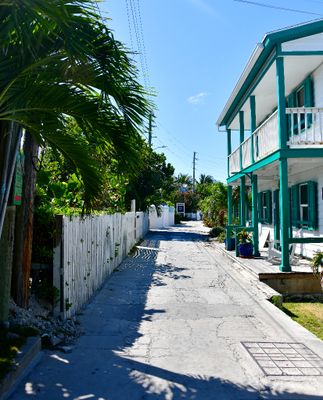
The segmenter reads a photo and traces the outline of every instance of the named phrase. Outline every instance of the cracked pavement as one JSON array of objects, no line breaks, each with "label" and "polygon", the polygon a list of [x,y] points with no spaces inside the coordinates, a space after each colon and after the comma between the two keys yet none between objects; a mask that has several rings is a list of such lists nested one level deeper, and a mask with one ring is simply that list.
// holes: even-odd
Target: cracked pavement
[{"label": "cracked pavement", "polygon": [[[323,399],[323,360],[323,342],[294,322],[268,301],[258,281],[240,268],[207,240],[206,231],[199,222],[191,222],[166,230],[150,232],[145,241],[140,245],[136,254],[126,259],[115,271],[86,308],[80,318],[85,334],[78,340],[71,354],[45,351],[40,362],[16,389],[11,399],[16,400],[35,398],[43,399],[114,400],[164,399],[168,400],[187,399],[267,399],[314,400]],[[263,366],[269,365],[266,350],[256,350],[263,353],[253,359],[242,343],[303,343],[318,357],[314,368],[312,363],[307,377],[296,368],[285,370],[296,376],[284,374],[283,368],[275,370],[283,371],[279,376],[271,375],[255,361],[260,357]]]}]

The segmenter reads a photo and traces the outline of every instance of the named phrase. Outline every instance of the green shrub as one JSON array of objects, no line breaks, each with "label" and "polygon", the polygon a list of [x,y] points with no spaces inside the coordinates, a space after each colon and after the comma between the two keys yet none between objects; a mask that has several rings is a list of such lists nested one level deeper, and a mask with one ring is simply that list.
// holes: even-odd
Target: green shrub
[{"label": "green shrub", "polygon": [[225,229],[223,227],[219,226],[216,226],[214,227],[210,230],[209,235],[212,237],[217,238],[220,234],[225,232]]},{"label": "green shrub", "polygon": [[226,238],[226,234],[224,231],[222,232],[217,236],[217,240],[222,243],[223,243]]}]

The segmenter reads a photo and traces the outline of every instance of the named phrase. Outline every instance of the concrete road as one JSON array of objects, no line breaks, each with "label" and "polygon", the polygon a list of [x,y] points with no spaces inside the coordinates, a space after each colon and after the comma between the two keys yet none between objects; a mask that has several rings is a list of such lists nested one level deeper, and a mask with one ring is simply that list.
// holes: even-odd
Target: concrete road
[{"label": "concrete road", "polygon": [[103,288],[88,306],[81,318],[85,333],[79,340],[71,353],[46,352],[39,364],[18,388],[12,397],[13,400],[33,398],[45,399],[112,400],[167,399],[196,399],[200,400],[215,399],[302,399],[313,400],[323,399],[323,343],[293,321],[267,301],[259,283],[230,261],[210,243],[205,242],[206,236],[200,223],[186,223],[183,227],[150,233],[136,255],[127,259],[112,275]]}]

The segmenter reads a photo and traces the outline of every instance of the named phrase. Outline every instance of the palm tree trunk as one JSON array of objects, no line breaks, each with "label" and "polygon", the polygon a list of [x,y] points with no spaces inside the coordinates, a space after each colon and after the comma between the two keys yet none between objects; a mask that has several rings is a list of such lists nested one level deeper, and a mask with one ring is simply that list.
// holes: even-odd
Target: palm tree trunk
[{"label": "palm tree trunk", "polygon": [[0,271],[1,275],[0,284],[0,325],[7,324],[9,308],[10,291],[10,287],[12,260],[13,247],[14,239],[14,227],[15,207],[11,206],[6,208],[6,215],[4,220],[3,229],[0,241]]},{"label": "palm tree trunk", "polygon": [[12,295],[17,305],[27,308],[29,299],[30,289],[30,279],[32,250],[33,228],[34,203],[36,184],[36,171],[34,164],[37,159],[39,146],[28,132],[25,134],[24,149],[24,157],[25,155],[24,166],[23,199],[21,206],[17,206],[16,217],[16,222],[15,239],[13,265],[12,282]]}]

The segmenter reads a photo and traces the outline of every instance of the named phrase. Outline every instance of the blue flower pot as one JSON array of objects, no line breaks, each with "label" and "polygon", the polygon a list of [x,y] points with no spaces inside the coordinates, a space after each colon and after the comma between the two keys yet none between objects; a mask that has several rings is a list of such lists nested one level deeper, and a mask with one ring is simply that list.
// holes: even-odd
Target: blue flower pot
[{"label": "blue flower pot", "polygon": [[231,251],[235,249],[235,238],[229,238],[229,239],[228,243],[226,239],[224,241],[226,250],[227,250]]},{"label": "blue flower pot", "polygon": [[239,256],[245,258],[251,258],[253,254],[253,244],[251,243],[240,243],[238,247],[239,252]]}]

